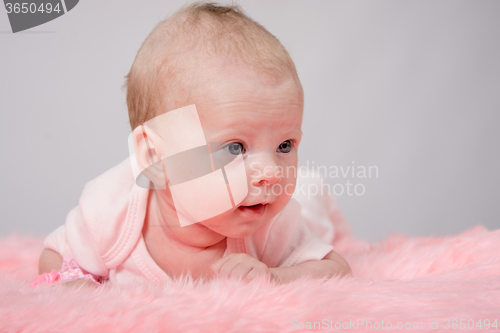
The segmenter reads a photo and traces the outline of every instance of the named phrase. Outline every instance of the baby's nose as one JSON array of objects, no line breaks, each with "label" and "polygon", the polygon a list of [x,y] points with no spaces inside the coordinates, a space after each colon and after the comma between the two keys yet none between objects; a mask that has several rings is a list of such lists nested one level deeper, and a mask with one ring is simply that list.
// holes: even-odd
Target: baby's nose
[{"label": "baby's nose", "polygon": [[251,182],[253,186],[272,185],[280,182],[282,175],[282,171],[278,164],[271,158],[265,158],[258,161],[254,161],[251,165],[252,175]]}]

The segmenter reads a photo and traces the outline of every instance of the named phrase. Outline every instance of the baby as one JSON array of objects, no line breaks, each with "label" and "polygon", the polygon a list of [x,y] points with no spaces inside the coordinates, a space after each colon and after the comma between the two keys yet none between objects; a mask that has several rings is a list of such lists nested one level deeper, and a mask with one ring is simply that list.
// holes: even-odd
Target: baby
[{"label": "baby", "polygon": [[[55,281],[91,284],[119,284],[145,280],[158,284],[184,275],[205,279],[221,276],[248,279],[264,277],[282,284],[306,275],[317,278],[351,274],[349,265],[330,245],[308,229],[299,204],[292,196],[296,185],[298,150],[302,135],[303,91],[293,62],[281,43],[263,27],[242,13],[238,7],[196,2],[180,10],[156,26],[141,46],[127,78],[127,100],[136,164],[152,184],[150,188],[139,187],[132,170],[133,161],[129,158],[90,182],[86,184],[78,206],[69,213],[65,224],[46,237],[39,263],[39,273]],[[169,113],[173,115],[180,110],[197,114],[206,142],[222,144],[207,146],[211,157],[220,152],[241,160],[245,167],[243,183],[247,190],[241,200],[236,200],[236,193],[230,193],[231,207],[206,219],[183,225],[176,204],[172,177],[164,163],[170,154],[161,134],[149,125],[151,121]],[[187,137],[178,141],[190,141],[183,129],[176,129]],[[228,182],[229,174],[224,174],[228,191],[232,189]],[[216,194],[208,193],[206,199],[209,203]],[[158,179],[165,182],[168,186],[158,186]],[[204,199],[197,201],[203,207]]]}]

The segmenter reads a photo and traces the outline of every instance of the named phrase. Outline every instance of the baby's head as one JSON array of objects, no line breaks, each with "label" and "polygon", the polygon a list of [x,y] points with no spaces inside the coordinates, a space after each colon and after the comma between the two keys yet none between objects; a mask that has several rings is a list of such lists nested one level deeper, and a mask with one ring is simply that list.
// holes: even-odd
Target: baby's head
[{"label": "baby's head", "polygon": [[[293,62],[281,43],[263,27],[243,14],[238,7],[196,3],[182,9],[156,26],[141,46],[127,78],[127,102],[138,162],[142,169],[148,165],[150,151],[155,156],[154,160],[161,160],[164,155],[158,137],[149,137],[150,147],[145,144],[140,126],[149,120],[167,112],[190,105],[195,104],[207,142],[224,142],[220,148],[233,155],[242,154],[247,172],[248,194],[242,202],[224,213],[191,226],[199,233],[205,231],[229,237],[246,237],[281,211],[288,202],[295,188],[298,146],[300,142],[303,105],[303,91]],[[167,202],[162,207],[168,210],[169,190],[156,193],[157,201]]]}]

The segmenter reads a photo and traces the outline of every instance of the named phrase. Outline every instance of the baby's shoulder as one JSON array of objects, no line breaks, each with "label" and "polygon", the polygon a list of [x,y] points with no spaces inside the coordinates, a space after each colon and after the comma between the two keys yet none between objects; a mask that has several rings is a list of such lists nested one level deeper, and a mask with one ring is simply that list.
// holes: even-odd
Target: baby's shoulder
[{"label": "baby's shoulder", "polygon": [[103,218],[122,210],[127,206],[134,184],[134,180],[128,157],[127,159],[86,183],[79,200],[79,204],[82,211],[89,218],[94,219],[99,217]]},{"label": "baby's shoulder", "polygon": [[125,160],[107,170],[98,176],[86,183],[84,187],[83,194],[87,194],[89,191],[93,195],[101,193],[105,195],[120,193],[124,190],[130,190],[130,189],[134,183],[134,179],[130,162],[130,158],[126,158]]}]

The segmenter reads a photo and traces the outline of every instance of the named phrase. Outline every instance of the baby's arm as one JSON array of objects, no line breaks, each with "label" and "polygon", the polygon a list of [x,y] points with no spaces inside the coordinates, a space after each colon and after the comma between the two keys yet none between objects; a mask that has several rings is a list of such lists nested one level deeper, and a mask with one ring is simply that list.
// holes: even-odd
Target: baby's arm
[{"label": "baby's arm", "polygon": [[48,273],[50,273],[53,269],[57,271],[61,270],[63,259],[58,253],[52,250],[45,248],[42,252],[40,257],[38,266],[39,274]]},{"label": "baby's arm", "polygon": [[332,251],[321,260],[317,260],[305,262],[296,266],[269,268],[262,262],[245,253],[233,253],[216,261],[211,267],[212,272],[218,275],[235,277],[247,279],[251,279],[261,275],[267,276],[280,283],[286,283],[307,275],[311,277],[316,278],[339,276],[352,275],[351,269],[348,264],[340,255]]},{"label": "baby's arm", "polygon": [[[39,274],[50,273],[53,269],[57,271],[61,270],[62,266],[63,258],[56,252],[52,250],[45,248],[42,252],[39,261]],[[82,285],[95,287],[93,286],[95,285],[85,280],[78,280],[74,281],[68,282],[62,284],[66,286],[78,286]]]},{"label": "baby's arm", "polygon": [[332,250],[332,251],[321,260],[308,261],[292,267],[278,267],[269,269],[277,281],[281,283],[286,283],[307,275],[316,278],[320,278],[325,277],[330,278],[336,276],[352,275],[352,272],[347,262],[337,253]]}]

